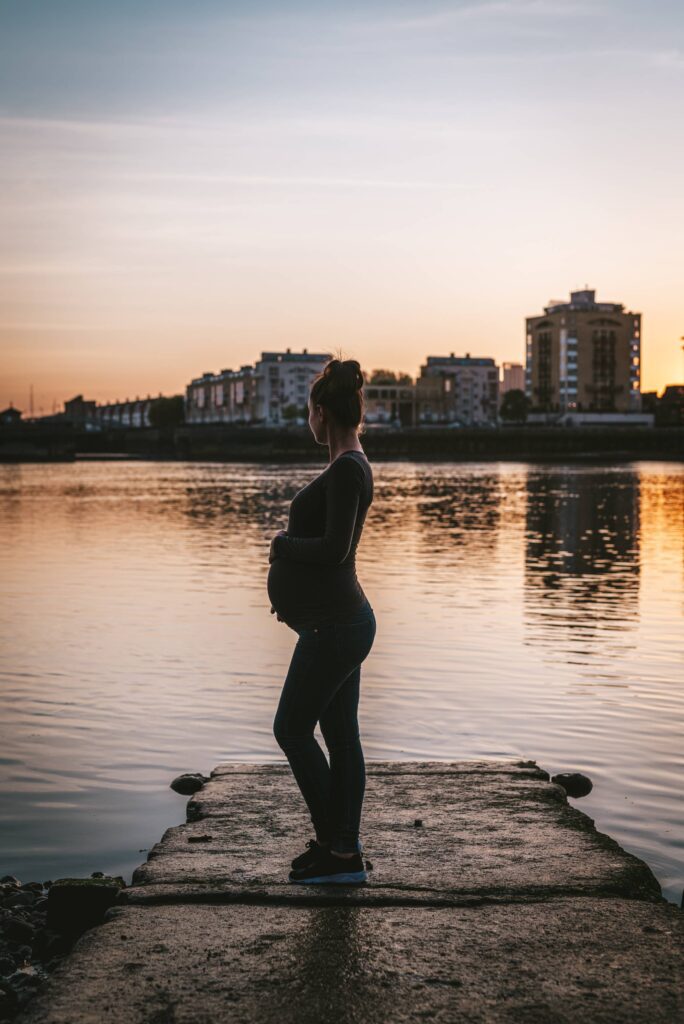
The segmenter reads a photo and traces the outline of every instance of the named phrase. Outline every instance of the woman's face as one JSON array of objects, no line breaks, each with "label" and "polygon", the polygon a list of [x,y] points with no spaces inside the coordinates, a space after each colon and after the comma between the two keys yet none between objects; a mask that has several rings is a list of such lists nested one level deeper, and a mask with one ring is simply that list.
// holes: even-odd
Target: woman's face
[{"label": "woman's face", "polygon": [[309,425],[315,439],[319,443],[323,444],[327,443],[327,426],[325,412],[324,408],[320,405],[312,403],[310,398],[308,402],[309,410]]}]

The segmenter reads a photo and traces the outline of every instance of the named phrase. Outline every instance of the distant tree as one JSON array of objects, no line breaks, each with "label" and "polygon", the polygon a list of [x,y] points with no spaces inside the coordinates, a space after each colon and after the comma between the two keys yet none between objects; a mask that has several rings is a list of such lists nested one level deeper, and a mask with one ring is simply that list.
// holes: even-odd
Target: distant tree
[{"label": "distant tree", "polygon": [[[282,408],[282,418],[287,421],[295,420],[304,416],[308,417],[308,406],[304,407],[298,405],[293,402]],[[306,413],[302,410],[306,408]]]},{"label": "distant tree", "polygon": [[408,385],[412,384],[412,379],[409,374],[394,371],[385,369],[377,369],[372,371],[368,384],[375,385],[389,385],[393,384],[402,385]]},{"label": "distant tree", "polygon": [[530,401],[521,389],[511,389],[504,394],[500,409],[500,415],[503,420],[518,422],[525,422],[527,418],[527,414],[531,405]]},{"label": "distant tree", "polygon": [[154,400],[151,404],[149,414],[150,423],[154,427],[160,429],[174,427],[184,423],[184,400],[182,395],[168,397],[160,397]]}]

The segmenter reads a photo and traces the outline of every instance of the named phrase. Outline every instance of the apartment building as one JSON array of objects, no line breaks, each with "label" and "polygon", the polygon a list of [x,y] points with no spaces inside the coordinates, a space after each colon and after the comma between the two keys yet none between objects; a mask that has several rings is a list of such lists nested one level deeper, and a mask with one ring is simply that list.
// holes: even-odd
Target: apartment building
[{"label": "apartment building", "polygon": [[426,363],[420,367],[420,374],[416,383],[416,403],[418,414],[418,423],[459,421],[465,425],[476,425],[496,422],[498,413],[499,387],[499,368],[492,357],[473,357],[468,353],[461,357],[452,353],[448,356],[428,356]]},{"label": "apartment building", "polygon": [[370,424],[392,424],[404,426],[414,426],[416,422],[416,393],[415,384],[410,381],[398,383],[389,381],[384,383],[368,383],[364,385],[365,421]]},{"label": "apartment building", "polygon": [[525,369],[523,364],[515,362],[504,362],[502,365],[502,377],[500,383],[499,395],[501,397],[511,390],[525,390]]},{"label": "apartment building", "polygon": [[247,364],[236,370],[224,369],[216,373],[208,372],[193,380],[186,388],[185,405],[185,422],[190,424],[203,423],[251,423],[254,417],[256,384],[253,366]]},{"label": "apartment building", "polygon": [[278,425],[298,416],[305,417],[310,386],[314,378],[332,357],[329,353],[294,352],[288,347],[284,352],[262,352],[261,357],[254,365],[244,365],[238,370],[225,369],[217,373],[205,373],[192,381],[186,388],[185,423],[249,423],[269,426]]},{"label": "apartment building", "polygon": [[64,402],[64,411],[60,416],[63,421],[77,428],[89,430],[150,427],[150,410],[155,398],[149,395],[143,398],[129,399],[99,404],[93,400],[85,400],[82,394]]},{"label": "apartment building", "polygon": [[297,409],[300,416],[305,416],[309,392],[312,381],[323,369],[328,361],[333,357],[332,353],[309,353],[305,347],[301,352],[293,352],[288,348],[283,352],[262,352],[254,368],[255,387],[254,410],[254,418],[265,425],[278,425],[287,421],[286,411]]},{"label": "apartment building", "polygon": [[551,301],[542,314],[526,319],[526,352],[525,391],[532,404],[532,412],[545,413],[587,412],[632,413],[640,412],[641,340],[641,314],[625,311],[623,304],[596,301],[595,291],[587,289],[571,293],[569,302]]},{"label": "apartment building", "polygon": [[144,398],[138,398],[131,400],[112,402],[96,406],[92,421],[101,428],[141,428],[150,426],[150,410],[155,399],[150,396]]}]

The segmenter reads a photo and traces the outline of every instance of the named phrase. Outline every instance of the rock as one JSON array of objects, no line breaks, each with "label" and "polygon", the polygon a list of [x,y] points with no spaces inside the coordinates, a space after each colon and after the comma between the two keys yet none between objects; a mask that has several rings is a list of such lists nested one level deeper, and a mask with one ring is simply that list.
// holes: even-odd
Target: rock
[{"label": "rock", "polygon": [[8,980],[13,989],[16,993],[21,995],[25,992],[32,992],[40,985],[42,978],[31,969],[20,969],[10,976]]},{"label": "rock", "polygon": [[45,930],[40,937],[41,941],[38,944],[38,951],[46,963],[64,954],[69,950],[70,942],[64,936]]},{"label": "rock", "polygon": [[178,776],[171,782],[170,787],[176,792],[182,795],[191,795],[200,790],[208,778],[199,773],[185,773]]},{"label": "rock", "polygon": [[104,873],[100,871],[96,871],[91,873],[91,878],[102,878],[104,877]]},{"label": "rock", "polygon": [[588,795],[593,788],[593,784],[588,776],[578,772],[574,773],[562,773],[552,776],[551,781],[561,786],[569,796],[576,798],[582,797]]},{"label": "rock", "polygon": [[17,888],[21,887],[21,882],[14,876],[8,875],[4,875],[0,880],[0,885],[7,886],[5,885],[16,886]]},{"label": "rock", "polygon": [[414,827],[419,828],[423,826],[423,820],[418,818],[414,820]]},{"label": "rock", "polygon": [[3,922],[3,933],[6,938],[16,942],[32,942],[35,934],[35,929],[33,925],[19,917],[14,917]]},{"label": "rock", "polygon": [[13,992],[4,990],[0,988],[0,1021],[10,1020],[14,1013],[17,1004],[16,997]]},{"label": "rock", "polygon": [[6,908],[10,908],[22,906],[32,906],[35,904],[36,898],[35,894],[30,891],[17,891],[17,892],[5,898],[2,902],[2,906]]},{"label": "rock", "polygon": [[120,891],[126,886],[122,877],[103,876],[96,878],[66,878],[56,880],[49,889],[47,912],[47,927],[69,937],[76,937],[89,928],[102,921],[105,911],[116,902]]},{"label": "rock", "polygon": [[199,835],[195,836],[188,836],[188,843],[204,843],[212,841],[213,836],[209,835]]},{"label": "rock", "polygon": [[6,956],[0,956],[0,975],[6,976],[13,972],[14,968],[14,963],[12,959]]}]

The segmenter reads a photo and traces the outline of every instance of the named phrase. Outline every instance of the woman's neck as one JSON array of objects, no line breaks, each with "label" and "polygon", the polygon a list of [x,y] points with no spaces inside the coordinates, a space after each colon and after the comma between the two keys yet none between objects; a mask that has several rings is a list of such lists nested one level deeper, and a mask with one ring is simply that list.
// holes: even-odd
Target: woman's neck
[{"label": "woman's neck", "polygon": [[365,454],[356,435],[345,442],[339,441],[329,446],[329,465],[342,454],[349,451],[357,451],[361,454]]}]

